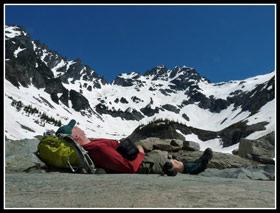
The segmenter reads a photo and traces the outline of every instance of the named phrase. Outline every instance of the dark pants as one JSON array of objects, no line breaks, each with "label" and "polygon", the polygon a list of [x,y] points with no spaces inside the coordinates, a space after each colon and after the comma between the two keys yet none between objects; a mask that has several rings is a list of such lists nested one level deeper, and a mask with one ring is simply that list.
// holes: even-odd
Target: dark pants
[{"label": "dark pants", "polygon": [[142,163],[142,167],[139,171],[138,173],[143,174],[161,174],[163,173],[162,169],[163,165],[167,162],[169,162],[171,161],[167,159],[167,153],[166,153],[159,151],[154,150],[146,154],[145,155],[145,156]]}]

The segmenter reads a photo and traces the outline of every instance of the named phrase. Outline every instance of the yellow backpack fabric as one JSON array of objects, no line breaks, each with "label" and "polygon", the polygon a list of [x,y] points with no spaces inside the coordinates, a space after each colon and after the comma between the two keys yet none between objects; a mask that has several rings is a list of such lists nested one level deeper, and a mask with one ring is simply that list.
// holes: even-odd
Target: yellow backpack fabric
[{"label": "yellow backpack fabric", "polygon": [[44,136],[41,140],[38,145],[38,155],[42,161],[43,161],[48,165],[52,166],[56,168],[69,168],[69,162],[71,166],[79,166],[79,160],[77,155],[74,149],[70,144],[66,142],[61,138],[60,137]]}]

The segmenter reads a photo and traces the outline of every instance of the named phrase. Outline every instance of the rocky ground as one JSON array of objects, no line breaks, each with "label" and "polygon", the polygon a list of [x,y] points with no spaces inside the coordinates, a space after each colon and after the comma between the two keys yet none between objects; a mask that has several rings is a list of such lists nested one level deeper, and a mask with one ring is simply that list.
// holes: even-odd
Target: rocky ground
[{"label": "rocky ground", "polygon": [[8,208],[275,208],[275,181],[265,181],[246,179],[239,179],[216,177],[210,177],[180,174],[174,177],[155,175],[131,174],[100,174],[98,175],[51,172],[49,173],[7,173],[5,176],[5,207]]}]

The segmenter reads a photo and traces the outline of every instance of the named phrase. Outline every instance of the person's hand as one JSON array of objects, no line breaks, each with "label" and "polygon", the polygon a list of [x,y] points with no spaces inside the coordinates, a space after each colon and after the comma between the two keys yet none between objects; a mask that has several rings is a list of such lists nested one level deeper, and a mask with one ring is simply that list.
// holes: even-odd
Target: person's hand
[{"label": "person's hand", "polygon": [[132,142],[129,138],[125,138],[120,140],[120,144],[117,146],[116,151],[120,153],[124,158],[130,161],[134,161],[137,157],[138,153],[140,152],[139,149],[134,142]]},{"label": "person's hand", "polygon": [[145,154],[144,151],[143,147],[139,145],[137,145],[137,148],[140,150],[138,151],[142,153]]}]

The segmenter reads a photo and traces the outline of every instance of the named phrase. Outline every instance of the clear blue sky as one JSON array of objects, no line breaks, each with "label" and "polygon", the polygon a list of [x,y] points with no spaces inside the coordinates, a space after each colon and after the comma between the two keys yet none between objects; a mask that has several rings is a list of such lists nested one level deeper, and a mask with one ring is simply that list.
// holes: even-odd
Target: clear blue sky
[{"label": "clear blue sky", "polygon": [[177,66],[181,67],[184,65],[195,68],[199,74],[213,82],[217,82],[233,80],[240,80],[262,74],[268,73],[275,70],[275,5],[137,5],[15,5],[5,5],[5,24],[23,25],[33,40],[39,40],[43,43],[48,45],[49,49],[54,50],[69,60],[80,58],[84,65],[89,65],[100,76],[104,75],[109,83],[120,73],[136,72],[143,74],[147,70],[159,65],[166,65],[170,70]]}]

